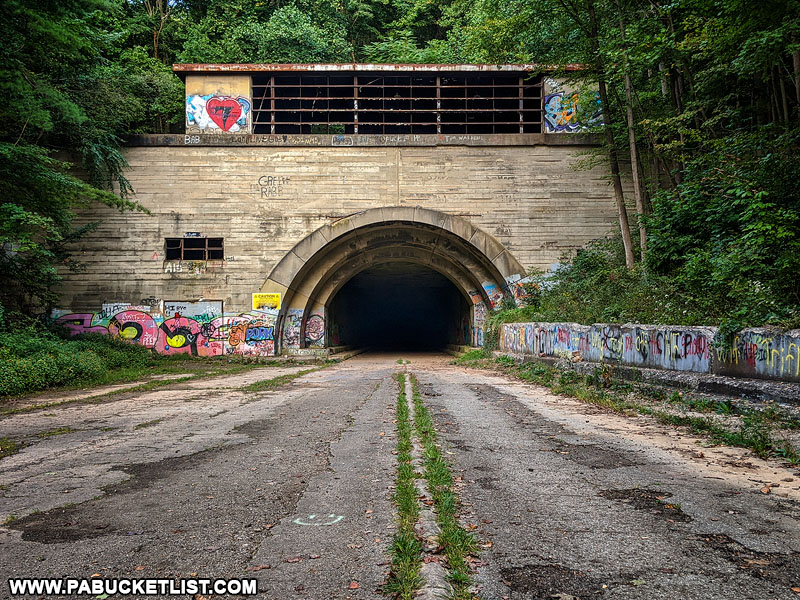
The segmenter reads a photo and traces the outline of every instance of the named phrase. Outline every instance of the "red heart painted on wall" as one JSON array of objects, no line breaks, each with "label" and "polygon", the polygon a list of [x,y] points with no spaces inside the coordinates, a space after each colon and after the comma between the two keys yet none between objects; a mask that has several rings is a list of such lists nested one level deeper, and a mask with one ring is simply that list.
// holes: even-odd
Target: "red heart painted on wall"
[{"label": "red heart painted on wall", "polygon": [[209,98],[206,104],[206,110],[209,117],[216,124],[224,131],[228,131],[236,122],[240,118],[242,111],[241,106],[236,99],[220,97]]}]

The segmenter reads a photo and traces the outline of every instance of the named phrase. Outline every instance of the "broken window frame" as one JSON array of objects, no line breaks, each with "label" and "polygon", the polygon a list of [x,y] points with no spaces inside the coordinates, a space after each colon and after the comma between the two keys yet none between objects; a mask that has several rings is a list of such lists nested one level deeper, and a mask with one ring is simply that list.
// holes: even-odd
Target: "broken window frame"
[{"label": "broken window frame", "polygon": [[454,135],[543,133],[543,77],[523,72],[451,72],[437,71],[393,72],[369,71],[343,72],[264,72],[253,73],[253,134],[366,134],[389,135],[420,134],[445,134]]},{"label": "broken window frame", "polygon": [[224,238],[220,237],[183,237],[179,238],[165,238],[164,252],[166,261],[195,261],[224,260]]}]

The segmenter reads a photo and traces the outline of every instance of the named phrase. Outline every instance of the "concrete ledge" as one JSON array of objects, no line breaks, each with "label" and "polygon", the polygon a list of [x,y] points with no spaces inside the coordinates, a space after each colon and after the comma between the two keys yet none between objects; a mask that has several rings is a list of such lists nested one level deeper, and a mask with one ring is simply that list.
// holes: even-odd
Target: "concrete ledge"
[{"label": "concrete ledge", "polygon": [[[757,379],[727,377],[717,375],[613,365],[613,375],[615,379],[644,384],[691,390],[701,393],[734,397],[750,400],[780,402],[800,407],[800,384],[771,382]],[[526,354],[518,354],[496,351],[492,354],[496,357],[505,356],[511,358],[520,364],[534,362],[555,366],[566,359],[550,357],[538,357]],[[595,369],[601,367],[605,363],[593,362],[570,363],[570,368],[582,375],[592,375]]]},{"label": "concrete ledge", "polygon": [[246,134],[210,134],[191,133],[187,134],[140,134],[128,136],[127,146],[184,146],[188,147],[217,146],[308,147],[398,147],[467,146],[596,146],[602,144],[602,136],[595,134],[562,133],[558,134]]}]

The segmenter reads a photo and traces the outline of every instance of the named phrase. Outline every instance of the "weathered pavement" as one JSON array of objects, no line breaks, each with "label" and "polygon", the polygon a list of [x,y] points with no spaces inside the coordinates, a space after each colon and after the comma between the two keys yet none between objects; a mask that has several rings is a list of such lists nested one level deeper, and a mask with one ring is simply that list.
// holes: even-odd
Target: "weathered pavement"
[{"label": "weathered pavement", "polygon": [[[394,529],[392,495],[395,471],[394,407],[398,390],[391,374],[405,368],[417,375],[456,475],[461,475],[465,523],[471,523],[483,548],[476,577],[483,599],[582,598],[800,598],[791,588],[800,586],[800,474],[775,463],[767,463],[732,448],[702,448],[692,436],[647,420],[619,417],[499,376],[448,365],[449,357],[405,354],[411,365],[397,365],[398,355],[365,355],[301,377],[273,392],[246,393],[237,387],[288,372],[273,368],[177,385],[142,394],[117,396],[102,404],[73,405],[0,419],[0,437],[23,438],[28,444],[19,454],[0,460],[0,518],[18,517],[0,529],[0,571],[4,580],[13,577],[258,577],[261,599],[376,598],[388,571],[387,549]],[[68,426],[77,431],[40,438],[37,434]],[[768,496],[759,491],[765,483],[779,484]],[[2,581],[0,598],[10,597],[6,581]]]}]

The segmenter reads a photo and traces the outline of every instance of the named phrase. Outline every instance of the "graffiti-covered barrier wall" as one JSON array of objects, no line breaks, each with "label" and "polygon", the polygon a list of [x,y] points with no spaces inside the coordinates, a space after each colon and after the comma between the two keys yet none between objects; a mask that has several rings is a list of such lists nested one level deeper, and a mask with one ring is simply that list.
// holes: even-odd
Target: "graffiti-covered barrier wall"
[{"label": "graffiti-covered barrier wall", "polygon": [[569,359],[620,364],[641,367],[796,382],[800,382],[800,330],[782,332],[764,329],[749,329],[740,331],[725,343],[715,327],[697,327],[597,324],[586,326],[573,323],[512,323],[502,325],[498,343],[499,349],[504,352],[547,357],[565,357]]},{"label": "graffiti-covered barrier wall", "polygon": [[65,311],[54,311],[55,322],[69,330],[74,335],[89,333],[117,336],[132,343],[149,348],[160,354],[190,354],[196,356],[219,356],[228,355],[251,356],[275,356],[274,333],[278,310],[268,309],[235,314],[223,312],[223,301],[178,301],[157,302],[150,305],[112,304],[103,304],[100,311],[77,313]]}]

